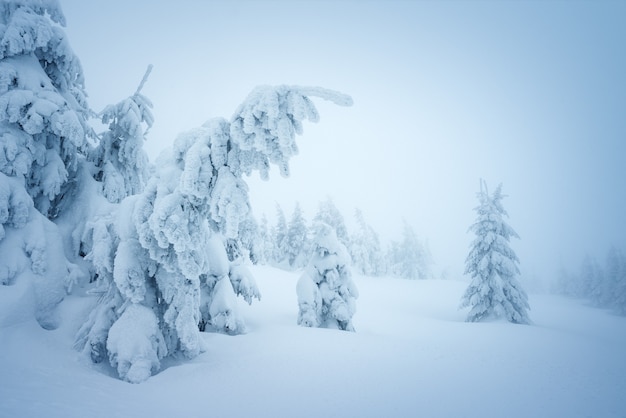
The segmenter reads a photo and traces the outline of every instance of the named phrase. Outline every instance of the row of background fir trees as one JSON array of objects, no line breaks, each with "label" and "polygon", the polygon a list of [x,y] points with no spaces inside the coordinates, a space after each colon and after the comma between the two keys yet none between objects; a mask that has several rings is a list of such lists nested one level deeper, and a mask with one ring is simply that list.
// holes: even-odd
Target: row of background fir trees
[{"label": "row of background fir trees", "polygon": [[339,241],[345,246],[349,253],[354,272],[368,276],[392,276],[410,279],[427,279],[432,278],[433,259],[427,241],[421,239],[408,222],[404,221],[400,240],[391,240],[388,245],[382,244],[378,233],[365,219],[360,209],[354,210],[354,226],[351,231],[347,228],[344,216],[335,205],[331,197],[319,203],[318,209],[311,221],[307,221],[299,203],[297,201],[288,222],[283,208],[277,203],[274,223],[270,223],[266,214],[262,214],[258,222],[251,217],[242,231],[239,244],[228,249],[232,252],[240,251],[255,264],[269,265],[287,270],[296,270],[305,267],[310,259],[314,238],[321,224],[329,225],[335,232]]}]

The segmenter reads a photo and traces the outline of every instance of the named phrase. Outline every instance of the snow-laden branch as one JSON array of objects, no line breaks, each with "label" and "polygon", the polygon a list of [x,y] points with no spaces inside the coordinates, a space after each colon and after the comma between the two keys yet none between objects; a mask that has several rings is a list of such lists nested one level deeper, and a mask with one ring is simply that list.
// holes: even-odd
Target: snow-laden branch
[{"label": "snow-laden branch", "polygon": [[135,93],[135,95],[139,95],[142,89],[150,75],[153,68],[153,64],[149,64],[145,73]]},{"label": "snow-laden branch", "polygon": [[265,180],[268,176],[269,162],[278,165],[281,173],[285,177],[289,175],[289,159],[298,153],[298,149],[295,139],[296,134],[302,135],[302,121],[307,120],[314,122],[319,121],[319,115],[315,106],[309,96],[317,97],[334,102],[339,105],[348,106],[352,104],[352,100],[350,96],[331,90],[315,87],[285,86],[261,86],[254,89],[236,111],[231,120],[230,134],[232,142],[238,146],[243,151],[239,164],[239,169],[245,173],[250,173],[253,169],[258,169]]}]

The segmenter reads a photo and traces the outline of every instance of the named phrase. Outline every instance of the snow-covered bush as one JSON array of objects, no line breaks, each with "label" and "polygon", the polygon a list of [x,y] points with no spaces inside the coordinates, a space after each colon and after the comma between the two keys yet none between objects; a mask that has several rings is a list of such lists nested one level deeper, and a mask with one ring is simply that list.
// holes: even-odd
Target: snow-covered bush
[{"label": "snow-covered bush", "polygon": [[497,318],[502,318],[515,323],[530,323],[527,311],[529,307],[526,294],[518,280],[519,270],[518,265],[519,261],[515,253],[510,247],[509,242],[511,237],[519,238],[516,232],[505,222],[504,218],[507,214],[502,205],[501,200],[505,197],[502,193],[500,184],[491,196],[488,191],[486,184],[481,179],[481,190],[477,195],[480,204],[475,209],[478,215],[475,223],[471,225],[470,230],[476,234],[466,261],[465,273],[471,275],[471,281],[462,298],[460,308],[471,307],[466,320],[472,322],[492,317]]},{"label": "snow-covered bush", "polygon": [[351,272],[349,266],[349,256],[344,245],[340,243],[333,228],[324,224],[319,224],[316,228],[318,232],[313,243],[313,255],[304,273],[300,278],[297,284],[297,294],[299,310],[297,323],[303,326],[332,328],[350,331],[354,331],[352,318],[356,310],[356,298],[358,298],[358,291],[351,277]]},{"label": "snow-covered bush", "polygon": [[271,234],[268,225],[268,221],[266,215],[262,214],[260,222],[258,226],[257,245],[257,262],[264,265],[270,263],[273,259],[273,252],[274,248]]}]

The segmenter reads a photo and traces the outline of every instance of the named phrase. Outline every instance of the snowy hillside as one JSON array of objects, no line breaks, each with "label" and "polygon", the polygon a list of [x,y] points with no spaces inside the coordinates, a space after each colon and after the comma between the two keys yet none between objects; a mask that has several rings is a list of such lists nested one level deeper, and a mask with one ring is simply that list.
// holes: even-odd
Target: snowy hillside
[{"label": "snowy hillside", "polygon": [[360,291],[354,322],[356,333],[297,326],[296,282],[300,275],[267,267],[252,267],[263,298],[250,306],[240,300],[249,332],[236,336],[211,333],[201,334],[208,350],[192,360],[174,364],[170,358],[161,372],[141,384],[134,385],[115,378],[115,370],[91,363],[72,348],[75,334],[95,300],[71,295],[60,305],[61,326],[52,332],[42,329],[29,312],[20,313],[15,304],[22,289],[19,282],[0,291],[0,417],[256,417],[623,417],[626,410],[626,318],[588,307],[577,301],[554,296],[529,295],[533,325],[517,325],[504,322],[465,323],[466,310],[457,310],[466,282],[444,281],[353,278]]}]

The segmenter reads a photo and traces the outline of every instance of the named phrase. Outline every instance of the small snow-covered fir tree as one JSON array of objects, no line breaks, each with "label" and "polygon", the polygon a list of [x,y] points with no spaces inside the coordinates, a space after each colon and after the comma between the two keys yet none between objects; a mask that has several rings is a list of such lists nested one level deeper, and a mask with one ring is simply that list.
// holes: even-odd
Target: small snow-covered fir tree
[{"label": "small snow-covered fir tree", "polygon": [[358,291],[352,279],[349,264],[349,256],[344,245],[340,243],[332,227],[325,224],[316,225],[317,234],[313,243],[313,255],[304,273],[300,278],[297,284],[297,294],[299,309],[297,323],[302,326],[332,328],[350,331],[354,331],[352,318],[356,310],[356,300],[358,296]]},{"label": "small snow-covered fir tree", "polygon": [[462,298],[461,308],[470,307],[466,321],[473,322],[492,317],[497,318],[503,318],[514,323],[530,323],[527,312],[529,308],[527,297],[518,280],[519,270],[518,266],[519,260],[509,244],[511,237],[519,238],[516,232],[505,222],[504,218],[507,214],[502,205],[502,185],[498,186],[492,195],[489,194],[486,183],[481,179],[481,189],[477,196],[480,204],[475,209],[478,216],[475,222],[469,229],[477,235],[472,243],[470,251],[466,259],[465,273],[471,275],[471,281]]},{"label": "small snow-covered fir tree", "polygon": [[284,243],[284,252],[288,263],[291,268],[300,268],[305,266],[308,258],[307,254],[308,246],[308,229],[301,209],[299,203],[296,203],[292,216],[288,225]]},{"label": "small snow-covered fir tree", "polygon": [[267,216],[264,214],[262,214],[258,229],[258,263],[264,265],[270,263],[273,258],[273,244],[270,232],[269,231]]},{"label": "small snow-covered fir tree", "polygon": [[204,349],[199,331],[209,329],[231,333],[243,332],[245,327],[235,296],[241,296],[249,303],[260,296],[256,283],[235,251],[226,252],[240,239],[241,226],[250,219],[248,191],[242,175],[259,169],[263,178],[267,178],[270,162],[278,165],[282,175],[288,176],[288,159],[297,152],[295,137],[302,132],[302,120],[318,121],[317,111],[308,96],[316,96],[344,105],[352,104],[349,97],[332,91],[316,88],[280,86],[256,88],[235,113],[230,122],[221,118],[211,119],[201,127],[181,135],[176,140],[172,150],[160,155],[155,173],[142,193],[122,199],[115,214],[94,221],[91,230],[94,236],[88,258],[93,262],[103,294],[97,306],[79,332],[76,342],[79,348],[90,353],[93,361],[109,360],[122,379],[139,383],[158,370],[163,356],[180,354],[191,359]]},{"label": "small snow-covered fir tree", "polygon": [[358,208],[355,213],[357,228],[351,237],[349,249],[354,267],[363,274],[371,276],[377,276],[385,273],[384,256],[381,247],[379,237],[375,230],[368,224],[367,224],[361,211]]},{"label": "small snow-covered fir tree", "polygon": [[283,266],[287,257],[286,251],[287,224],[284,212],[280,205],[276,203],[276,223],[272,229],[272,239],[273,245],[272,254],[273,264],[277,266]]},{"label": "small snow-covered fir tree", "polygon": [[317,227],[325,224],[331,226],[335,231],[337,237],[342,244],[348,249],[350,244],[349,236],[343,215],[335,205],[331,197],[329,197],[324,201],[320,202],[318,210],[313,219],[313,233],[318,233]]},{"label": "small snow-covered fir tree", "polygon": [[420,240],[409,223],[404,220],[403,239],[399,242],[392,242],[388,254],[387,259],[389,271],[393,274],[400,277],[410,279],[426,279],[431,277],[431,272],[432,258],[428,245]]}]

